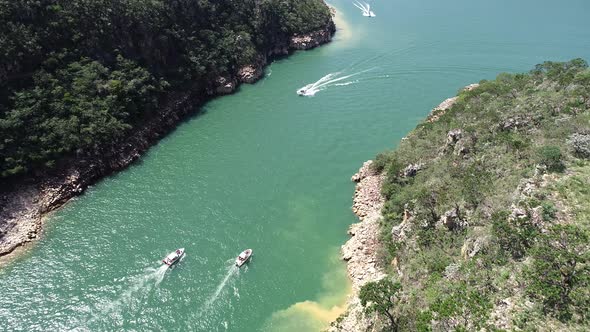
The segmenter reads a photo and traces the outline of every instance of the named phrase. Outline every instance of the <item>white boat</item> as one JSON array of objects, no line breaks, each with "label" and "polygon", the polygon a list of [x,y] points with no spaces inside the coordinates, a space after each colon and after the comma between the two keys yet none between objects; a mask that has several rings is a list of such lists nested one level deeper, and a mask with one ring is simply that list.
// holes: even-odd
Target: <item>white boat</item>
[{"label": "white boat", "polygon": [[247,249],[240,253],[236,259],[235,264],[237,267],[241,267],[244,264],[249,260],[253,253],[252,249]]},{"label": "white boat", "polygon": [[298,90],[297,89],[297,94],[300,96],[305,96],[307,92],[307,89],[303,88],[302,88]]},{"label": "white boat", "polygon": [[169,266],[170,266],[178,261],[183,255],[185,251],[185,249],[184,248],[180,248],[176,250],[167,255],[162,261],[165,264]]}]

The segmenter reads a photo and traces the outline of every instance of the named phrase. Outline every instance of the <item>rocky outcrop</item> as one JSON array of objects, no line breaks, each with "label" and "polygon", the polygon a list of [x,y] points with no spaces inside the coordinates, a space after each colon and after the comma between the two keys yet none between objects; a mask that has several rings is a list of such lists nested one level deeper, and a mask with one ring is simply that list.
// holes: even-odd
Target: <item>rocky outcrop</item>
[{"label": "rocky outcrop", "polygon": [[[455,104],[458,99],[457,95],[456,97],[449,98],[445,100],[432,110],[430,114],[426,120],[428,122],[433,122],[439,119],[443,114]],[[463,91],[470,91],[478,87],[479,85],[477,82],[472,84],[468,85],[461,90]]]},{"label": "rocky outcrop", "polygon": [[257,81],[263,74],[262,66],[260,65],[246,65],[238,70],[237,77],[239,81],[239,82],[251,84]]},{"label": "rocky outcrop", "polygon": [[285,36],[259,55],[255,63],[239,68],[236,72],[217,77],[203,87],[196,87],[188,92],[169,94],[168,101],[158,114],[133,131],[123,142],[93,155],[79,156],[65,161],[50,174],[34,175],[27,178],[8,181],[0,181],[0,256],[7,255],[19,247],[37,238],[41,229],[43,216],[48,212],[60,207],[72,198],[81,194],[90,185],[110,174],[126,167],[139,158],[148,148],[173,129],[179,122],[200,105],[212,97],[233,93],[241,83],[253,83],[262,77],[264,66],[276,55],[283,55],[295,50],[312,48],[330,41],[335,31],[334,23],[330,20],[325,28],[303,35]]},{"label": "rocky outcrop", "polygon": [[296,35],[291,37],[289,45],[291,49],[301,50],[305,50],[313,48],[330,41],[332,37],[336,30],[334,23],[333,22],[324,29],[312,32],[307,34],[301,35]]},{"label": "rocky outcrop", "polygon": [[371,329],[374,323],[371,317],[365,317],[363,310],[357,295],[361,287],[367,282],[380,280],[386,275],[377,262],[376,251],[378,247],[379,221],[381,217],[381,208],[385,200],[380,193],[381,186],[384,176],[373,172],[371,168],[372,161],[367,161],[351,179],[357,183],[353,200],[353,211],[359,218],[361,222],[351,225],[347,233],[352,236],[341,249],[342,257],[347,263],[347,270],[352,283],[352,292],[347,302],[348,308],[347,313],[330,327],[330,331],[367,331]]},{"label": "rocky outcrop", "polygon": [[230,94],[234,92],[237,86],[237,84],[236,80],[228,76],[227,77],[223,76],[219,76],[215,81],[216,88],[215,89],[215,94],[219,95],[223,95]]},{"label": "rocky outcrop", "polygon": [[[342,247],[342,257],[347,263],[347,270],[352,283],[352,292],[347,301],[347,312],[331,324],[329,331],[363,332],[377,330],[381,327],[373,317],[368,317],[363,313],[363,309],[358,298],[358,293],[361,287],[368,282],[380,280],[387,275],[378,263],[376,251],[379,245],[378,237],[380,232],[379,221],[381,217],[381,209],[385,200],[381,193],[381,186],[386,176],[374,172],[371,166],[373,161],[369,160],[363,164],[357,173],[352,176],[351,181],[357,182],[353,200],[352,210],[360,219],[359,223],[351,225],[347,233],[352,236]],[[405,241],[412,229],[413,221],[412,212],[406,203],[403,219],[400,224],[393,227],[391,233],[394,240],[399,241]],[[466,222],[457,207],[444,214],[439,222],[443,226],[452,229],[464,226]],[[427,121],[435,121],[449,108],[457,101],[457,96],[446,100],[433,110]],[[399,174],[403,177],[413,177],[426,166],[422,163],[408,164]],[[447,144],[452,152],[464,136],[460,129],[449,133]],[[466,255],[474,255],[485,246],[487,239],[475,239],[466,250]],[[479,84],[471,84],[463,89],[471,90],[479,86]],[[394,268],[398,268],[398,273],[402,274],[397,265],[397,257],[391,263]],[[460,149],[462,154],[469,151]]]},{"label": "rocky outcrop", "polygon": [[401,176],[406,178],[410,177],[414,177],[424,166],[424,164],[422,163],[417,163],[413,164],[410,164],[404,168],[404,169],[401,174]]}]

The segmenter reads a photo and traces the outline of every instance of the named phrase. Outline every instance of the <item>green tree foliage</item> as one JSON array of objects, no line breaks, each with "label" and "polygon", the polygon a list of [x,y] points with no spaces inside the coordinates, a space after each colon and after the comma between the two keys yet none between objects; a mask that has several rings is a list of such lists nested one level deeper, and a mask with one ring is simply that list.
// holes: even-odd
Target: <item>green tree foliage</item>
[{"label": "green tree foliage", "polygon": [[538,153],[539,163],[546,166],[549,171],[558,172],[564,171],[565,167],[562,160],[563,158],[563,154],[558,146],[544,146],[539,149]]},{"label": "green tree foliage", "polygon": [[436,301],[431,305],[430,310],[433,314],[432,317],[439,321],[444,330],[466,331],[473,330],[479,330],[486,327],[486,321],[489,315],[489,310],[492,306],[489,300],[482,291],[470,287],[464,282],[460,282],[436,299]]},{"label": "green tree foliage", "polygon": [[579,227],[570,225],[555,225],[547,234],[543,234],[532,252],[533,262],[526,274],[529,282],[527,289],[530,296],[541,299],[545,314],[552,314],[565,321],[570,320],[574,315],[578,321],[585,321],[590,318],[590,253],[589,242],[590,236],[589,232]]},{"label": "green tree foliage", "polygon": [[159,107],[167,93],[186,90],[204,92],[210,82],[218,76],[234,74],[242,65],[254,62],[279,41],[284,42],[291,35],[304,33],[327,26],[330,18],[329,10],[321,0],[97,0],[0,0],[0,178],[33,170],[41,170],[74,153],[98,153],[108,145],[114,145],[135,126],[148,117]]},{"label": "green tree foliage", "polygon": [[4,142],[0,147],[0,153],[6,157],[0,163],[3,177],[9,175],[36,167],[53,165],[61,155],[81,149],[99,150],[100,146],[116,140],[124,135],[133,123],[158,106],[157,97],[166,83],[156,81],[149,73],[132,62],[119,57],[112,71],[98,62],[83,59],[53,73],[42,71],[37,72],[34,78],[35,86],[15,93],[13,107],[0,121],[0,141]]},{"label": "green tree foliage", "polygon": [[368,314],[376,313],[385,316],[389,319],[391,331],[397,331],[398,329],[397,319],[392,312],[393,307],[394,308],[399,296],[398,292],[401,290],[401,284],[398,282],[394,282],[387,278],[385,278],[375,282],[370,282],[362,286],[359,294],[359,298],[361,301],[361,305],[365,308],[365,312]]},{"label": "green tree foliage", "polygon": [[505,253],[509,253],[512,258],[517,259],[522,259],[533,244],[540,231],[530,222],[530,217],[526,216],[521,218],[508,219],[509,212],[503,211],[494,214],[492,217],[492,233],[495,237],[500,247]]}]

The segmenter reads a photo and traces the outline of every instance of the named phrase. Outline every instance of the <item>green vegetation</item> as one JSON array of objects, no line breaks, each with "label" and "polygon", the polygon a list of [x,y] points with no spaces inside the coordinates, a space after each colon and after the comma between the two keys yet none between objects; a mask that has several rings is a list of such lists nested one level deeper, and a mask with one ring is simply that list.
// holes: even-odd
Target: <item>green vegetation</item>
[{"label": "green vegetation", "polygon": [[397,319],[393,316],[392,311],[397,301],[396,294],[401,288],[401,284],[384,278],[376,282],[369,282],[362,287],[359,293],[359,298],[361,301],[361,305],[365,308],[365,312],[369,314],[373,313],[377,313],[385,316],[389,319],[391,331],[397,331],[398,327]]},{"label": "green vegetation", "polygon": [[[377,156],[373,167],[387,176],[381,190],[386,198],[383,211],[380,259],[386,269],[391,269],[390,263],[395,257],[398,270],[390,270],[391,276],[400,286],[379,298],[393,297],[405,299],[395,303],[395,311],[389,311],[399,330],[507,330],[515,328],[530,330],[585,330],[590,328],[589,312],[590,304],[590,188],[590,161],[590,70],[584,60],[576,59],[565,63],[545,62],[526,74],[500,74],[494,81],[483,81],[472,91],[461,91],[455,104],[448,110],[439,112],[436,119],[423,122],[402,141],[397,149]],[[412,174],[404,174],[404,169],[411,164],[421,164],[420,170]],[[394,231],[401,227],[405,228],[403,233]]]},{"label": "green vegetation", "polygon": [[284,43],[291,35],[304,33],[326,27],[330,18],[329,10],[321,0],[245,0],[241,1],[219,0],[47,0],[34,1],[16,0],[0,0],[0,178],[53,167],[66,157],[100,154],[109,147],[117,144],[136,127],[162,107],[172,92],[190,91],[203,94],[216,77],[235,74],[241,66],[256,62],[278,43]]}]

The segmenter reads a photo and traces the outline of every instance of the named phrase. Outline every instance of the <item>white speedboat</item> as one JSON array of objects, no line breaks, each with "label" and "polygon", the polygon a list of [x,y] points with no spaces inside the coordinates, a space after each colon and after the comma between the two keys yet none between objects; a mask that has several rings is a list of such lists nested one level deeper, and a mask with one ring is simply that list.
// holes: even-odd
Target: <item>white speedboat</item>
[{"label": "white speedboat", "polygon": [[297,94],[300,96],[305,96],[307,92],[307,89],[303,88],[302,88],[298,90],[297,89]]},{"label": "white speedboat", "polygon": [[165,257],[162,261],[165,264],[169,266],[170,266],[177,262],[183,255],[185,251],[185,249],[184,248],[180,248],[172,252]]},{"label": "white speedboat", "polygon": [[253,253],[252,249],[247,249],[240,253],[236,259],[235,264],[237,267],[241,267],[244,264],[249,260]]}]

